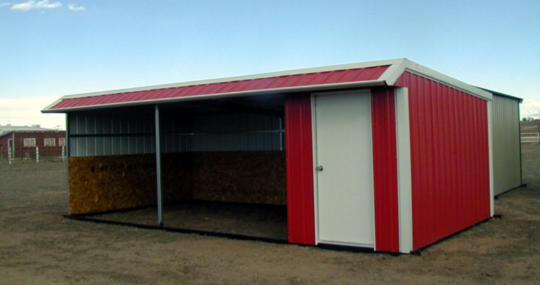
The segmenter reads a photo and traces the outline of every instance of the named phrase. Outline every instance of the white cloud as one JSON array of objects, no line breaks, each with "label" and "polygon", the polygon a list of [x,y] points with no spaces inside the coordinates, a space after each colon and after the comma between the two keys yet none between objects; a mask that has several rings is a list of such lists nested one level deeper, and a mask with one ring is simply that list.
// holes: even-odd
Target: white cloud
[{"label": "white cloud", "polygon": [[539,118],[540,116],[540,102],[539,100],[529,99],[525,99],[521,105],[520,108],[521,112],[520,113],[521,117],[528,117]]},{"label": "white cloud", "polygon": [[36,2],[37,1],[31,0],[30,1],[13,5],[10,9],[15,10],[27,11],[33,9],[51,9],[58,8],[62,6],[62,3],[60,2],[49,3],[49,0],[44,0]]},{"label": "white cloud", "polygon": [[8,2],[0,2],[0,8],[3,7],[12,5]]},{"label": "white cloud", "polygon": [[55,128],[59,125],[61,129],[65,129],[65,116],[62,114],[42,114],[40,109],[42,109],[59,99],[56,95],[55,97],[44,97],[22,98],[0,98],[0,124],[3,125],[8,124],[20,126],[38,124],[46,128]]},{"label": "white cloud", "polygon": [[74,4],[69,4],[68,7],[69,10],[74,11],[83,11],[86,9],[82,6],[77,6]]}]

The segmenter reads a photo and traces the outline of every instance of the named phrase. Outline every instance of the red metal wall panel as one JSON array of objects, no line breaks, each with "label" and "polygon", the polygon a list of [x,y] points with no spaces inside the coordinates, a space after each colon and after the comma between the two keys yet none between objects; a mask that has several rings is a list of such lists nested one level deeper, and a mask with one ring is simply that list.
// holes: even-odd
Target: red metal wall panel
[{"label": "red metal wall panel", "polygon": [[288,225],[288,239],[291,243],[315,245],[314,194],[313,170],[314,172],[313,157],[312,128],[311,97],[309,94],[297,94],[299,95],[288,96],[285,100],[285,113],[287,185]]},{"label": "red metal wall panel", "polygon": [[489,149],[488,132],[487,101],[448,86],[406,71],[395,84],[409,88],[412,187],[413,213],[413,249],[416,250],[486,219],[490,217]]},{"label": "red metal wall panel", "polygon": [[399,252],[399,224],[398,201],[397,162],[395,109],[394,88],[376,88],[372,90],[372,124],[373,158],[374,190],[375,225],[376,251]]},{"label": "red metal wall panel", "polygon": [[373,67],[304,74],[299,74],[257,79],[215,83],[171,88],[102,95],[98,96],[64,99],[50,109],[57,109],[88,106],[108,105],[108,104],[132,102],[171,98],[213,94],[219,94],[235,92],[250,91],[285,88],[289,87],[310,86],[339,83],[368,81],[378,79],[386,70],[389,66],[379,66]]}]

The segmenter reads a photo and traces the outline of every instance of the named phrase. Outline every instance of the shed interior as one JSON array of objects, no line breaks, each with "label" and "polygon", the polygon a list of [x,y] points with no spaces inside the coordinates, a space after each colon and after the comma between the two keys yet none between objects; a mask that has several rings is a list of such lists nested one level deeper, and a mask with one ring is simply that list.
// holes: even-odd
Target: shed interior
[{"label": "shed interior", "polygon": [[[163,216],[163,226],[198,231],[252,236],[287,240],[287,208],[284,130],[284,94],[266,95],[171,103],[159,105],[159,126],[161,158]],[[90,216],[95,219],[147,225],[157,225],[157,185],[154,105],[103,109],[68,113],[69,123],[69,213],[73,215]]]}]

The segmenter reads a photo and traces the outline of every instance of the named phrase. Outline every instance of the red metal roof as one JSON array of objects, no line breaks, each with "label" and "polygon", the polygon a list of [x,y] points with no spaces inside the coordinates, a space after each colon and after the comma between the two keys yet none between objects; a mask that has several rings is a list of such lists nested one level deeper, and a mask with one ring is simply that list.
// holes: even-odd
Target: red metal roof
[{"label": "red metal roof", "polygon": [[162,99],[170,99],[193,96],[237,93],[249,91],[257,91],[278,89],[294,87],[313,86],[322,86],[330,84],[370,81],[379,79],[390,65],[382,65],[373,67],[359,68],[322,72],[279,76],[255,79],[242,80],[185,86],[169,88],[139,91],[120,93],[71,98],[64,98],[57,104],[49,107],[50,110],[94,106],[103,106],[118,103],[124,103],[141,102]]}]

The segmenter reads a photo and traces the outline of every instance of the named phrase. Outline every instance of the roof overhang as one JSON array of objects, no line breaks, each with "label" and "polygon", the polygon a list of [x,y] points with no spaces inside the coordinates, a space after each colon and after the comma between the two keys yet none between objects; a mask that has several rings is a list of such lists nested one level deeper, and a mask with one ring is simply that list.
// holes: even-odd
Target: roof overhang
[{"label": "roof overhang", "polygon": [[65,113],[74,111],[154,104],[161,104],[188,101],[263,95],[267,94],[301,92],[310,92],[346,88],[363,88],[379,86],[393,86],[403,73],[407,71],[444,83],[471,94],[491,101],[491,93],[485,91],[417,64],[407,59],[389,60],[330,66],[234,77],[169,84],[87,93],[65,96],[56,101],[41,111],[45,113]]},{"label": "roof overhang", "polygon": [[[254,90],[238,92],[218,93],[171,98],[150,99],[146,100],[121,102],[117,103],[98,104],[94,105],[77,106],[64,108],[52,108],[64,100],[71,98],[64,97],[42,110],[43,113],[63,113],[73,111],[96,109],[133,106],[153,104],[160,104],[193,101],[213,99],[222,99],[238,97],[264,95],[275,93],[309,92],[343,88],[357,88],[378,86],[382,86],[386,85],[384,81],[376,80],[367,81],[344,83],[328,84],[312,86],[290,87],[266,89],[262,90]],[[82,98],[80,97],[71,97],[74,98]]]},{"label": "roof overhang", "polygon": [[472,85],[466,83],[451,77],[419,64],[404,58],[401,62],[392,69],[389,68],[389,72],[392,71],[392,73],[387,74],[385,80],[389,86],[394,86],[396,82],[404,72],[410,72],[432,80],[443,83],[457,89],[486,100],[492,100],[492,94]]},{"label": "roof overhang", "polygon": [[507,98],[515,100],[522,104],[523,100],[524,99],[514,96],[510,95],[495,91],[480,87],[477,87],[483,90],[493,94],[493,95]]}]

